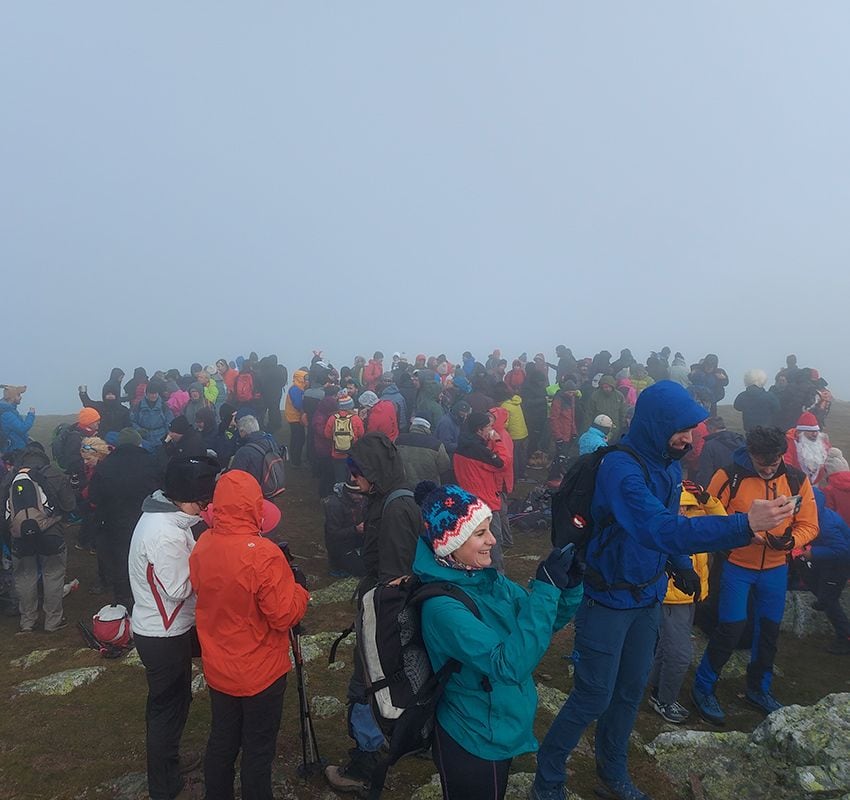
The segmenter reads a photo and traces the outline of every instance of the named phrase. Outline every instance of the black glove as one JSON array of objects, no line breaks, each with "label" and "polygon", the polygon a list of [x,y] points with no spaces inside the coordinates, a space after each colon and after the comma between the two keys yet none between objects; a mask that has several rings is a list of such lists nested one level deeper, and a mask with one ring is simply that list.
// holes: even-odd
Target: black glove
[{"label": "black glove", "polygon": [[794,549],[795,545],[793,534],[789,525],[781,536],[775,536],[769,533],[765,534],[768,546],[772,549],[780,551],[790,551]]},{"label": "black glove", "polygon": [[306,576],[302,570],[296,565],[291,565],[292,573],[296,583],[297,584],[306,590],[308,590],[307,580]]},{"label": "black glove", "polygon": [[694,596],[694,602],[699,601],[701,593],[701,581],[697,572],[692,568],[688,569],[678,569],[674,571],[672,577],[674,586],[685,594]]},{"label": "black glove", "polygon": [[536,574],[536,580],[548,583],[558,589],[562,590],[577,585],[576,583],[571,583],[571,576],[570,572],[574,564],[575,546],[571,543],[562,548],[555,548],[550,553],[538,566]]},{"label": "black glove", "polygon": [[574,557],[573,562],[568,572],[568,588],[574,588],[583,582],[586,569],[586,564],[580,557]]},{"label": "black glove", "polygon": [[683,480],[682,484],[682,488],[694,496],[700,504],[706,504],[711,497],[704,487],[693,481],[687,480]]}]

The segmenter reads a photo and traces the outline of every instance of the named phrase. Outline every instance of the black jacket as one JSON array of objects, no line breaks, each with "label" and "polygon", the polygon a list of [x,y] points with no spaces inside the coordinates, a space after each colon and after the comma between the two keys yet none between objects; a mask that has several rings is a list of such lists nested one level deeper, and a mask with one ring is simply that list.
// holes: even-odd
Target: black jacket
[{"label": "black jacket", "polygon": [[707,487],[716,471],[733,463],[732,453],[745,444],[744,438],[739,434],[728,430],[722,430],[705,437],[702,451],[698,463],[695,479],[698,484]]},{"label": "black jacket", "polygon": [[325,518],[324,532],[329,568],[336,571],[343,571],[360,578],[366,574],[362,556],[363,534],[357,530],[357,526],[364,521],[365,499],[362,495],[356,494],[344,489],[342,484],[337,484],[332,494],[322,499]]},{"label": "black jacket", "polygon": [[744,431],[748,432],[753,428],[758,426],[765,427],[772,427],[777,424],[780,407],[780,403],[776,394],[769,392],[763,388],[755,385],[751,385],[737,396],[734,402],[734,408],[742,413]]},{"label": "black jacket", "polygon": [[89,499],[96,508],[103,521],[103,529],[107,536],[128,541],[142,513],[141,508],[143,500],[161,486],[156,457],[143,448],[132,445],[121,445],[96,466],[89,485]]},{"label": "black jacket", "polygon": [[403,496],[392,500],[384,511],[385,502],[392,491],[408,488],[401,458],[397,449],[384,433],[373,432],[366,435],[352,445],[350,454],[361,470],[363,475],[373,486],[368,498],[364,524],[363,556],[366,576],[361,585],[361,594],[379,581],[388,580],[411,573],[417,542],[422,529],[421,510],[412,496]]},{"label": "black jacket", "polygon": [[96,409],[101,416],[98,435],[102,437],[111,432],[116,432],[131,426],[130,413],[129,409],[116,400],[105,401],[93,401],[86,392],[80,392],[79,396],[83,406]]}]

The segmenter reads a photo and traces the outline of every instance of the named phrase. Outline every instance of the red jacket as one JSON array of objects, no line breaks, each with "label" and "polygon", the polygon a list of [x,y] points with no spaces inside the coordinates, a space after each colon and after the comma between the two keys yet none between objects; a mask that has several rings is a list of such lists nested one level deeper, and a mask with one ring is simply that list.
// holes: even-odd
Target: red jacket
[{"label": "red jacket", "polygon": [[837,472],[830,475],[823,489],[826,500],[827,506],[836,511],[850,526],[850,472],[845,471],[843,472]]},{"label": "red jacket", "polygon": [[332,459],[345,459],[349,456],[349,451],[337,451],[333,443],[333,437],[335,421],[337,417],[350,417],[352,426],[352,435],[351,443],[352,445],[365,434],[364,425],[358,414],[352,411],[342,410],[330,416],[326,421],[324,429],[324,438],[330,441]]},{"label": "red jacket", "polygon": [[366,432],[382,432],[389,438],[391,442],[395,442],[399,434],[398,422],[398,418],[395,404],[387,400],[381,400],[369,410],[365,423]]},{"label": "red jacket", "polygon": [[371,358],[363,370],[363,380],[365,388],[369,390],[374,391],[377,383],[383,373],[383,366],[382,361],[377,361]]},{"label": "red jacket", "polygon": [[514,488],[514,443],[507,431],[506,426],[509,415],[507,409],[498,406],[490,409],[489,413],[494,416],[494,429],[498,432],[502,444],[504,444],[508,457],[503,459],[505,465],[502,470],[502,477],[504,484],[505,493],[510,494]]},{"label": "red jacket", "polygon": [[557,441],[571,442],[578,434],[576,416],[575,417],[576,400],[574,395],[568,396],[559,391],[553,399],[549,418],[550,428],[553,438]]},{"label": "red jacket", "polygon": [[525,371],[521,368],[515,367],[505,374],[504,381],[507,385],[514,393],[518,393],[525,381],[526,375]]},{"label": "red jacket", "polygon": [[503,471],[505,462],[509,457],[505,443],[498,439],[494,439],[488,444],[489,449],[499,457],[504,464],[499,467],[493,466],[480,460],[468,457],[456,452],[453,459],[453,466],[457,483],[464,489],[484,501],[494,512],[501,509],[501,499],[500,494],[504,481]]},{"label": "red jacket", "polygon": [[702,421],[693,429],[692,442],[692,448],[683,459],[683,463],[687,470],[689,477],[693,478],[696,472],[704,445],[705,438],[708,434],[708,428],[706,422]]},{"label": "red jacket", "polygon": [[291,569],[278,546],[260,536],[263,508],[262,492],[256,480],[246,472],[234,470],[224,474],[217,483],[214,496],[215,515],[213,527],[201,535],[189,559],[190,579],[197,597],[196,626],[201,645],[205,680],[216,691],[239,697],[256,695],[290,670],[289,631],[305,614],[309,597],[306,591],[295,583]]}]

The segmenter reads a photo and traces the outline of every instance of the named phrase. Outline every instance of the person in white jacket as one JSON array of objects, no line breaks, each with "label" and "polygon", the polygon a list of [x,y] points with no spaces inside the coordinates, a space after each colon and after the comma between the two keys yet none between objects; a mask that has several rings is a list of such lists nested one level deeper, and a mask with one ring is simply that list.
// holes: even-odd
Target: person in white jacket
[{"label": "person in white jacket", "polygon": [[132,625],[136,647],[145,669],[148,686],[146,713],[146,739],[148,790],[151,800],[173,800],[185,786],[179,759],[179,745],[191,701],[192,655],[199,655],[195,625],[195,599],[189,577],[189,558],[195,543],[191,529],[200,519],[200,513],[212,499],[219,465],[213,458],[176,458],[167,465],[164,491],[158,490],[143,501],[141,517],[134,530],[129,551],[128,568],[133,597]]}]

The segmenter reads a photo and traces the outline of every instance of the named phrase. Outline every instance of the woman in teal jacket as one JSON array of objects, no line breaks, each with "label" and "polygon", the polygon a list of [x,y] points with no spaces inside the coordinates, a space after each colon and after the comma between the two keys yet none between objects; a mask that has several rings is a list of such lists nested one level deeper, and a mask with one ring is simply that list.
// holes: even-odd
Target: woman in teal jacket
[{"label": "woman in teal jacket", "polygon": [[552,635],[572,618],[582,598],[581,574],[572,557],[572,549],[554,550],[538,567],[537,575],[527,591],[491,567],[490,550],[496,542],[488,526],[493,513],[481,500],[453,484],[438,488],[429,483],[421,483],[415,492],[423,510],[424,532],[417,549],[413,570],[423,582],[451,583],[469,594],[479,609],[480,619],[454,598],[442,596],[425,600],[422,609],[422,635],[435,672],[451,657],[461,663],[461,669],[450,677],[437,709],[433,756],[440,774],[445,800],[499,800],[504,797],[512,757],[538,749],[532,728],[537,706],[537,694],[532,674],[549,645]]}]

